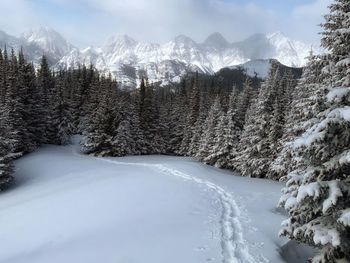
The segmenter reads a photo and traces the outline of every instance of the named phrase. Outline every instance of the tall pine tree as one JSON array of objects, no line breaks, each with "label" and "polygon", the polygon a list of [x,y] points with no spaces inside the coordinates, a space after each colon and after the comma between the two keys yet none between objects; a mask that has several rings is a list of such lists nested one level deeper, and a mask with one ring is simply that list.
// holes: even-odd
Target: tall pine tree
[{"label": "tall pine tree", "polygon": [[289,173],[286,187],[283,192],[280,204],[286,208],[289,213],[289,219],[284,222],[281,234],[298,241],[322,248],[320,254],[313,258],[313,262],[350,262],[350,256],[350,183],[349,179],[350,155],[350,84],[349,80],[350,50],[350,2],[346,0],[336,0],[330,6],[330,14],[325,17],[326,22],[322,25],[324,29],[322,43],[329,53],[321,58],[325,66],[322,70],[324,77],[319,88],[322,92],[315,95],[325,102],[325,109],[316,112],[311,120],[314,124],[292,143],[293,152],[300,160],[299,168]]}]

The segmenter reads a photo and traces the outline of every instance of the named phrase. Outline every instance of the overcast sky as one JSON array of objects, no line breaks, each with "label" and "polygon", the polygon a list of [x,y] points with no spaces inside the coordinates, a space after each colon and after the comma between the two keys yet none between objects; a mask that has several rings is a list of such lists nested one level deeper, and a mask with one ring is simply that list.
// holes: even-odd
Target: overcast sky
[{"label": "overcast sky", "polygon": [[230,41],[241,40],[255,33],[265,33],[277,31],[281,31],[291,38],[312,42],[318,41],[319,23],[323,22],[323,17],[331,0],[215,0],[1,0],[0,29],[12,35],[18,35],[22,32],[32,28],[43,26],[51,27],[59,32],[72,43],[81,47],[102,44],[109,36],[126,33],[137,40],[155,42],[165,42],[180,34],[184,34],[201,43],[210,33],[219,32]]}]

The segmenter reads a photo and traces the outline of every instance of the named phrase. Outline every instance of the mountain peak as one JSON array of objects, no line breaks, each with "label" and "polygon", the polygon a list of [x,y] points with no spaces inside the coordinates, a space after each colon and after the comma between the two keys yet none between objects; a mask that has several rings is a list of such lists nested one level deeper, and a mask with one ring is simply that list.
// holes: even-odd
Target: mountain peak
[{"label": "mountain peak", "polygon": [[195,43],[194,40],[193,40],[189,37],[185,35],[179,35],[175,37],[174,40],[175,42],[188,43]]},{"label": "mountain peak", "polygon": [[280,31],[277,31],[266,35],[267,38],[270,39],[285,39],[287,38],[284,33]]},{"label": "mountain peak", "polygon": [[36,31],[37,31],[49,34],[59,34],[57,31],[52,28],[51,28],[47,26],[41,26],[43,27],[39,27]]},{"label": "mountain peak", "polygon": [[214,33],[208,36],[204,42],[204,45],[216,48],[223,49],[221,48],[226,48],[229,44],[227,40],[218,32],[214,32]]},{"label": "mountain peak", "polygon": [[[251,60],[275,58],[284,64],[290,66],[302,66],[305,62],[305,58],[309,53],[310,45],[288,38],[281,32],[276,32],[269,34],[255,34],[240,42],[230,43],[218,32],[209,35],[205,41],[199,43],[184,35],[180,35],[163,44],[153,44],[137,41],[125,34],[112,37],[102,47],[81,49],[72,46],[56,31],[48,27],[42,27],[23,34],[21,38],[10,36],[0,31],[0,48],[6,45],[8,50],[12,48],[17,51],[23,47],[29,59],[38,65],[42,54],[47,55],[51,65],[57,68],[65,68],[74,67],[80,64],[88,65],[92,64],[103,73],[109,73],[118,78],[126,85],[135,86],[137,82],[139,73],[146,71],[150,80],[154,82],[170,83],[179,81],[183,75],[190,71],[196,71],[210,74],[222,68],[241,64]],[[266,68],[261,61],[248,64],[257,71],[259,67]]]},{"label": "mountain peak", "polygon": [[138,42],[129,36],[130,35],[124,34],[117,34],[119,35],[112,36],[112,37],[108,39],[107,43],[109,44],[122,43],[129,45],[133,45],[137,43]]},{"label": "mountain peak", "polygon": [[36,29],[32,29],[22,34],[22,38],[26,40],[27,42],[36,44],[38,46],[43,49],[44,52],[58,57],[59,58],[70,52],[74,47],[68,41],[63,38],[63,36],[56,31],[48,27],[41,27]]},{"label": "mountain peak", "polygon": [[138,42],[129,36],[125,34],[118,34],[120,35],[116,35],[109,38],[103,48],[107,53],[112,53],[125,51],[131,49],[132,49],[136,46]]},{"label": "mountain peak", "polygon": [[34,28],[22,34],[22,37],[31,42],[34,42],[40,38],[53,39],[63,39],[63,38],[58,32],[51,28],[45,26],[45,27]]}]

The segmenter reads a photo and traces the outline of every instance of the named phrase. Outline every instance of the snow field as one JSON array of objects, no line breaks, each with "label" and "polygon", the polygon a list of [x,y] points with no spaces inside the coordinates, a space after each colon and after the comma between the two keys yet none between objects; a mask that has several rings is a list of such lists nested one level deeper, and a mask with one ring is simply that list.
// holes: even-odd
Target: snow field
[{"label": "snow field", "polygon": [[277,237],[280,222],[286,217],[275,210],[282,185],[274,182],[234,176],[228,171],[224,171],[198,163],[190,158],[162,156],[147,156],[116,158],[102,158],[80,155],[76,146],[46,146],[16,162],[16,176],[18,183],[16,188],[1,194],[0,199],[0,263],[81,262],[91,263],[100,262],[187,262],[191,263],[202,262],[246,263],[263,262],[284,262],[279,251],[286,241]]}]

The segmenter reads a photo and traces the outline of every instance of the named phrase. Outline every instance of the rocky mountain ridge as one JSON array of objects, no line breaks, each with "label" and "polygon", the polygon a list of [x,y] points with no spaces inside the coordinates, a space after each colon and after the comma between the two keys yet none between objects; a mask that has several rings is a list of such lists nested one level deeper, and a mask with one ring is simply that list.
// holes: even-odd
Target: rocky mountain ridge
[{"label": "rocky mountain ridge", "polygon": [[280,32],[269,34],[257,34],[239,42],[230,43],[219,33],[212,33],[203,43],[198,43],[187,36],[181,35],[164,44],[139,42],[126,35],[120,35],[112,37],[103,45],[97,48],[91,47],[80,49],[71,44],[53,29],[45,27],[24,33],[17,38],[0,31],[0,46],[10,48],[18,49],[22,47],[30,60],[37,64],[42,54],[46,54],[52,66],[58,69],[76,67],[82,64],[88,65],[93,64],[97,69],[106,74],[110,73],[119,81],[122,86],[132,88],[138,85],[141,76],[147,76],[150,82],[159,82],[163,85],[173,82],[178,82],[184,74],[190,71],[197,71],[201,73],[213,74],[222,68],[248,64],[250,72],[255,72],[251,65],[260,65],[256,72],[266,72],[266,68],[261,70],[262,63],[252,63],[252,61],[261,60],[276,59],[287,66],[298,67],[304,66],[312,45],[290,39]]}]

